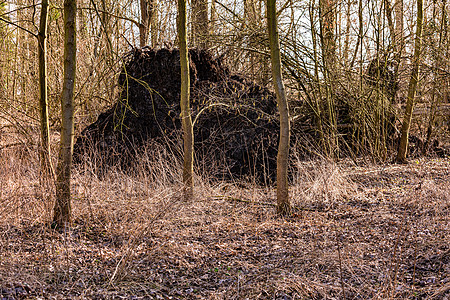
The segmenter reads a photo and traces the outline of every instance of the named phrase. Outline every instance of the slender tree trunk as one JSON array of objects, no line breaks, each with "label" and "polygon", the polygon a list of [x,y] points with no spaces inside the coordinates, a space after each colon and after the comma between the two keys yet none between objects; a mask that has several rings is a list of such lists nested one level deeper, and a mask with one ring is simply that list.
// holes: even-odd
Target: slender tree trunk
[{"label": "slender tree trunk", "polygon": [[[391,6],[390,0],[385,0],[385,14],[387,18],[391,39],[390,43],[392,48],[394,51],[394,62],[395,60],[394,69],[394,81],[397,85],[399,79],[399,75],[401,60],[403,46],[403,12],[398,8],[403,6],[401,1],[397,0],[394,5],[396,16],[396,23],[394,27],[394,21],[392,15],[393,9]],[[394,85],[393,90],[388,91],[391,98],[391,103],[395,103],[397,96],[397,87]]]},{"label": "slender tree trunk", "polygon": [[404,45],[404,36],[403,5],[403,0],[395,0],[394,6],[395,18],[395,34],[394,38],[398,41],[396,44],[396,54],[401,57],[403,51]]},{"label": "slender tree trunk", "polygon": [[[441,79],[441,75],[438,70],[439,68],[439,64],[443,62],[439,58],[439,54],[435,54],[434,60],[434,78],[432,91],[432,95],[430,107],[430,111],[428,119],[428,124],[426,138],[422,151],[424,155],[426,155],[431,141],[437,108],[439,107],[441,97],[436,95],[437,94],[438,82],[443,83]],[[436,49],[441,49],[442,45],[443,37],[443,33],[446,27],[445,9],[446,5],[446,0],[443,0],[441,13],[442,12],[440,23],[439,37]],[[433,20],[435,20],[436,9],[434,6],[433,13]],[[436,0],[433,4],[436,5]],[[443,69],[446,70],[445,66]]]},{"label": "slender tree trunk", "polygon": [[334,86],[337,74],[336,63],[336,49],[335,30],[336,26],[335,11],[335,0],[319,0],[320,27],[323,64],[323,75],[326,87],[326,101],[330,134],[328,138],[329,140],[329,155],[334,159],[338,159],[339,155],[338,135],[337,128],[337,122],[335,108]]},{"label": "slender tree trunk", "polygon": [[327,73],[332,74],[335,72],[336,56],[336,52],[335,29],[336,25],[335,12],[335,5],[334,0],[319,0],[320,21],[322,37],[322,48],[325,68]]},{"label": "slender tree trunk", "polygon": [[310,4],[309,12],[311,31],[312,43],[313,48],[314,68],[314,77],[317,84],[318,89],[318,93],[315,97],[316,120],[317,132],[319,136],[320,141],[320,145],[324,152],[328,154],[328,146],[326,142],[323,127],[323,121],[322,104],[321,106],[322,98],[322,93],[320,81],[319,76],[319,63],[317,47],[317,33],[315,28],[314,15],[314,10],[315,0],[312,0]]},{"label": "slender tree trunk", "polygon": [[54,214],[53,225],[59,228],[63,228],[69,225],[71,220],[71,191],[70,186],[74,128],[73,118],[74,112],[73,98],[76,74],[76,18],[77,4],[76,0],[64,0],[64,26],[65,30],[64,51],[64,78],[61,99],[62,122],[60,146],[57,169],[56,194],[56,200],[54,208]]},{"label": "slender tree trunk", "polygon": [[207,41],[208,27],[208,0],[192,0],[191,4],[192,6],[192,19],[191,17],[192,23],[192,35],[191,33],[192,38],[191,42],[193,46],[199,48],[206,49],[208,45]]},{"label": "slender tree trunk", "polygon": [[[395,32],[394,36],[395,42],[394,48],[395,52],[394,59],[396,63],[394,71],[395,78],[395,82],[401,83],[400,76],[403,71],[402,64],[402,58],[405,46],[404,30],[403,11],[403,0],[395,0],[394,8],[395,16]],[[394,92],[392,98],[392,102],[395,103],[397,102],[396,97],[397,99],[397,92]]]},{"label": "slender tree trunk", "polygon": [[392,9],[391,5],[390,0],[384,0],[384,4],[386,19],[387,17],[389,31],[391,36],[391,40],[390,40],[392,48],[396,49],[396,31],[394,26],[394,22],[392,16]]},{"label": "slender tree trunk", "polygon": [[139,25],[139,29],[140,47],[143,47],[148,44],[151,23],[154,7],[154,0],[140,0],[141,21]]},{"label": "slender tree trunk", "polygon": [[210,13],[210,20],[208,28],[209,32],[209,33],[211,36],[216,34],[217,13],[216,8],[216,0],[211,0]]},{"label": "slender tree trunk", "polygon": [[181,73],[181,100],[180,100],[182,124],[183,130],[184,152],[183,175],[183,191],[185,200],[191,200],[193,197],[193,190],[194,186],[193,179],[193,146],[194,142],[193,127],[190,110],[189,98],[190,94],[190,83],[189,64],[186,29],[187,28],[186,7],[186,0],[178,0],[178,32],[180,57]]},{"label": "slender tree trunk", "polygon": [[39,153],[41,168],[41,179],[47,182],[49,178],[54,182],[54,173],[50,158],[49,126],[48,112],[47,81],[47,35],[48,21],[47,23],[48,15],[48,0],[42,0],[41,7],[40,23],[38,37],[39,74],[40,110],[40,135],[41,141]]},{"label": "slender tree trunk", "polygon": [[410,79],[408,90],[406,107],[401,130],[401,135],[397,158],[397,162],[403,163],[407,162],[406,158],[407,154],[409,133],[412,116],[415,95],[419,76],[419,69],[420,55],[422,40],[423,11],[423,0],[417,0],[417,25],[416,32],[414,53],[413,62],[413,67]]},{"label": "slender tree trunk", "polygon": [[[108,12],[110,9],[110,3],[106,0],[101,0],[101,6],[103,11],[101,14],[101,21],[103,29],[103,35],[102,33],[103,42],[106,46],[106,50],[103,54],[103,56],[110,58],[112,57],[114,50],[111,38],[113,34],[113,27],[111,23],[111,16]],[[111,59],[107,59],[106,61],[109,67],[113,67],[113,63]]]},{"label": "slender tree trunk", "polygon": [[352,27],[351,14],[351,6],[352,2],[351,0],[347,0],[347,6],[346,19],[345,36],[343,53],[343,57],[345,66],[348,66],[349,62],[349,50],[350,28]]},{"label": "slender tree trunk", "polygon": [[[249,36],[251,36],[256,28],[259,28],[256,19],[256,13],[254,4],[254,0],[243,0],[244,11],[243,18],[244,20],[242,24],[242,31],[245,32]],[[255,64],[255,58],[256,54],[252,52],[248,53],[249,62],[248,60],[249,66],[249,71],[251,78],[257,78],[256,69],[260,67]],[[254,39],[249,39],[248,42],[247,47],[251,49],[252,48],[256,49],[256,44]]]},{"label": "slender tree trunk", "polygon": [[394,35],[395,33],[394,20],[393,22],[392,14],[393,8],[392,8],[390,0],[384,0],[383,6],[384,4],[384,10],[386,18],[387,18],[389,31],[391,35],[391,39]]},{"label": "slender tree trunk", "polygon": [[356,42],[356,44],[352,60],[351,60],[349,68],[351,70],[353,67],[356,60],[356,59],[360,45],[362,49],[363,32],[364,29],[363,28],[364,25],[363,20],[363,11],[362,0],[359,0],[358,3],[358,15],[359,25],[358,36]]},{"label": "slender tree trunk", "polygon": [[151,43],[152,47],[156,47],[158,43],[159,29],[159,17],[157,5],[157,1],[156,0],[152,0],[152,7],[151,26],[150,33],[151,31]]},{"label": "slender tree trunk", "polygon": [[277,161],[277,213],[281,215],[288,215],[291,211],[288,188],[288,172],[289,154],[290,132],[290,125],[288,105],[282,77],[281,66],[280,46],[279,41],[277,23],[276,0],[267,0],[267,14],[270,48],[272,68],[272,73],[277,99],[280,117],[280,134]]}]

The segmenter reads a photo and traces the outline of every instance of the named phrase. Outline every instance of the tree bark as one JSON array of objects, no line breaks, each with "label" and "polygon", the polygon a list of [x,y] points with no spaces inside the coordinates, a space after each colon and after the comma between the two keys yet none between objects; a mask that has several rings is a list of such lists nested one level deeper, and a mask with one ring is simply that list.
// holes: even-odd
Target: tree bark
[{"label": "tree bark", "polygon": [[291,211],[288,188],[288,175],[289,153],[290,131],[290,125],[288,105],[282,77],[281,66],[280,46],[279,41],[277,23],[276,0],[267,0],[267,14],[270,48],[272,68],[272,73],[277,99],[280,117],[280,134],[277,161],[277,213],[281,215],[288,215]]},{"label": "tree bark", "polygon": [[63,88],[61,98],[61,105],[62,121],[60,147],[57,169],[56,194],[56,200],[54,208],[54,213],[53,226],[59,228],[63,228],[69,225],[71,220],[71,192],[70,185],[73,145],[74,125],[73,121],[74,109],[73,101],[76,72],[76,18],[77,4],[76,0],[64,0],[64,26],[65,30],[64,51],[64,75]]},{"label": "tree bark", "polygon": [[423,0],[417,0],[417,25],[416,32],[414,53],[413,62],[413,68],[411,74],[408,90],[406,107],[401,130],[401,135],[399,147],[397,157],[397,162],[401,163],[405,163],[407,162],[406,158],[407,154],[410,126],[414,104],[414,100],[419,76],[419,69],[420,55],[422,40],[423,12]]},{"label": "tree bark", "polygon": [[158,13],[157,2],[156,0],[152,0],[152,9],[151,18],[150,22],[151,26],[150,30],[151,34],[151,45],[152,47],[156,47],[158,43],[158,37],[160,28],[159,27],[159,17]]},{"label": "tree bark", "polygon": [[144,47],[148,43],[151,24],[155,1],[156,0],[140,0],[141,21],[139,25],[139,29],[140,47]]},{"label": "tree bark", "polygon": [[334,70],[335,72],[336,54],[335,28],[336,26],[335,11],[334,4],[335,6],[334,0],[319,0],[319,4],[321,32],[323,57],[325,62],[325,67],[327,72],[331,74]]},{"label": "tree bark", "polygon": [[[364,27],[363,18],[363,11],[362,0],[359,0],[358,3],[358,17],[359,23],[358,36],[356,41],[356,45],[354,49],[354,52],[353,57],[350,63],[349,69],[351,70],[353,68],[360,46],[360,44],[362,49],[363,32],[363,25]],[[361,80],[362,82],[362,77]]]},{"label": "tree bark", "polygon": [[54,171],[51,163],[50,156],[49,128],[48,105],[47,73],[47,51],[48,7],[48,0],[42,0],[41,7],[40,23],[38,37],[38,48],[39,70],[39,85],[40,101],[39,105],[40,111],[40,135],[41,141],[39,153],[41,168],[41,179],[47,182],[48,178],[54,181]]},{"label": "tree bark", "polygon": [[[402,0],[396,0],[395,4],[394,4],[396,24],[394,25],[392,14],[393,8],[391,7],[390,0],[385,0],[385,14],[388,21],[388,25],[391,37],[391,45],[394,52],[394,58],[395,62],[394,67],[394,82],[397,83],[399,79],[399,75],[400,69],[401,59],[404,46],[403,31],[403,13],[402,9],[403,5]],[[397,96],[397,90],[395,87],[394,90],[390,91],[391,103],[395,103]]]},{"label": "tree bark", "polygon": [[337,123],[335,109],[334,87],[337,75],[336,60],[336,49],[335,30],[336,26],[335,9],[335,0],[319,0],[320,25],[323,66],[323,75],[326,87],[326,110],[328,114],[329,132],[328,142],[329,142],[329,154],[331,158],[338,159],[339,155],[339,151],[337,127]]},{"label": "tree bark", "polygon": [[216,0],[211,0],[210,13],[210,20],[208,28],[210,36],[215,35],[216,33],[217,14],[216,5]]},{"label": "tree bark", "polygon": [[[394,8],[395,16],[395,33],[394,37],[395,41],[394,49],[395,53],[394,57],[395,63],[396,61],[394,72],[395,78],[395,82],[399,82],[401,84],[400,76],[403,72],[402,62],[402,58],[405,46],[404,30],[404,26],[403,15],[404,17],[403,8],[403,0],[395,0]],[[397,99],[397,93],[393,93],[393,97],[392,101],[393,103],[397,102],[396,97]]]},{"label": "tree bark", "polygon": [[[445,63],[442,69],[446,70],[446,63],[440,59],[439,54],[435,54],[434,61],[434,80],[432,86],[432,93],[430,107],[430,112],[428,118],[428,122],[426,138],[422,151],[423,155],[426,155],[431,141],[436,114],[437,109],[441,101],[439,100],[443,97],[436,95],[438,92],[438,81],[440,84],[444,84],[441,78],[442,76],[438,70],[440,64]],[[441,49],[443,40],[443,34],[447,27],[446,20],[446,0],[442,0],[442,6],[440,24],[439,36],[437,45],[433,45],[435,49]],[[436,18],[436,7],[434,7],[433,12],[433,20],[437,19]],[[436,5],[436,0],[433,4]]]},{"label": "tree bark", "polygon": [[390,0],[384,0],[384,4],[385,14],[388,22],[388,26],[391,37],[391,44],[394,49],[396,49],[396,45],[395,47],[396,41],[396,32],[393,19],[392,16],[392,8],[390,2]]},{"label": "tree bark", "polygon": [[192,23],[192,40],[191,42],[194,47],[205,49],[207,48],[208,20],[208,0],[192,0]]},{"label": "tree bark", "polygon": [[319,63],[317,47],[317,33],[314,24],[314,10],[315,0],[312,0],[310,4],[309,11],[310,25],[311,29],[312,45],[313,50],[314,72],[314,78],[317,84],[317,87],[318,95],[315,95],[315,107],[317,132],[320,140],[320,144],[324,152],[328,152],[323,129],[324,128],[323,123],[323,116],[321,100],[322,100],[322,91],[319,78]]},{"label": "tree bark", "polygon": [[178,0],[178,32],[180,57],[181,73],[181,97],[180,101],[183,132],[184,150],[183,177],[183,192],[185,200],[191,200],[193,197],[193,190],[194,186],[193,179],[193,146],[194,142],[193,127],[190,110],[189,98],[190,94],[190,84],[189,63],[186,30],[187,26],[186,9],[186,0]]},{"label": "tree bark", "polygon": [[395,18],[395,34],[394,38],[398,41],[396,44],[396,53],[400,58],[401,56],[403,51],[404,45],[404,31],[403,10],[403,0],[395,0],[394,6]]}]

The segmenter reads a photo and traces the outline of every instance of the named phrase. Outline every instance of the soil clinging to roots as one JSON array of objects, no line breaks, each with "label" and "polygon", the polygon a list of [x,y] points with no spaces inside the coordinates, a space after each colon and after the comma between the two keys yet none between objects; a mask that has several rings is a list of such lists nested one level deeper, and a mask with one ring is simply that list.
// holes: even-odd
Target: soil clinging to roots
[{"label": "soil clinging to roots", "polygon": [[[194,122],[195,148],[197,171],[218,179],[254,177],[261,179],[274,178],[276,163],[278,128],[276,100],[274,94],[267,89],[239,75],[231,74],[221,58],[214,58],[206,50],[190,49],[189,54],[192,117]],[[75,163],[97,156],[100,152],[102,159],[101,167],[117,165],[127,168],[133,165],[136,155],[150,141],[166,145],[173,151],[179,151],[181,145],[180,134],[181,126],[179,101],[180,97],[180,72],[179,51],[166,49],[155,50],[145,47],[141,49],[134,49],[125,56],[123,69],[119,78],[122,91],[116,105],[99,115],[98,120],[83,130],[75,145]]]}]

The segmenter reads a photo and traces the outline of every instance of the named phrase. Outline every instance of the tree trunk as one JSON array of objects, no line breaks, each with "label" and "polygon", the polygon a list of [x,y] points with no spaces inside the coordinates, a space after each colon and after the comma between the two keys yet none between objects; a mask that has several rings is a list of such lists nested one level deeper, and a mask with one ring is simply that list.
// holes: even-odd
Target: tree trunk
[{"label": "tree trunk", "polygon": [[276,0],[267,0],[267,14],[270,48],[272,68],[272,73],[277,99],[280,117],[280,134],[277,161],[277,213],[281,215],[288,215],[291,211],[288,188],[288,173],[289,153],[290,131],[290,125],[288,105],[282,77],[280,49],[277,24]]},{"label": "tree trunk", "polygon": [[[394,82],[397,83],[399,79],[399,76],[401,60],[404,45],[403,38],[403,13],[402,9],[403,5],[402,0],[396,0],[394,5],[396,22],[395,27],[392,15],[393,8],[391,6],[390,0],[385,0],[385,13],[388,21],[388,25],[391,37],[390,43],[394,52],[394,58],[395,62],[394,67]],[[397,93],[397,89],[395,86],[394,89],[389,91],[391,99],[391,103],[396,103]]]},{"label": "tree trunk", "polygon": [[191,42],[194,47],[205,49],[207,48],[208,20],[208,0],[192,0],[192,16],[191,20],[192,28],[192,40]]},{"label": "tree trunk", "polygon": [[[405,46],[404,30],[403,11],[403,0],[395,0],[394,8],[395,16],[395,34],[393,38],[395,39],[394,49],[395,53],[394,58],[395,62],[396,62],[394,71],[395,81],[401,83],[400,76],[403,72],[402,63],[402,58]],[[393,93],[392,103],[396,103],[397,93]]]},{"label": "tree trunk", "polygon": [[407,162],[406,158],[407,154],[409,133],[412,116],[415,95],[418,81],[419,73],[419,67],[422,38],[423,12],[423,0],[417,0],[417,25],[416,32],[414,53],[413,62],[413,67],[410,79],[408,90],[406,107],[401,130],[401,135],[397,158],[397,162],[401,163],[405,163]]},{"label": "tree trunk", "polygon": [[401,56],[403,51],[404,45],[404,31],[403,10],[403,0],[395,0],[394,8],[395,16],[395,34],[394,38],[398,41],[396,44],[396,53],[400,58]]},{"label": "tree trunk", "polygon": [[[422,151],[423,155],[426,155],[431,142],[437,109],[440,103],[441,95],[437,96],[438,92],[438,82],[443,85],[444,83],[441,79],[442,76],[439,71],[439,64],[445,63],[440,58],[439,54],[435,54],[434,61],[434,80],[432,86],[432,93],[430,107],[430,112],[428,118],[428,122],[426,138]],[[443,0],[441,14],[440,24],[439,37],[437,45],[433,45],[436,50],[441,49],[443,40],[443,34],[447,27],[446,20],[446,0]],[[436,7],[434,7],[433,12],[433,22],[436,18]],[[442,69],[446,70],[445,64]],[[436,0],[433,4],[436,5]]]},{"label": "tree trunk", "polygon": [[392,8],[390,2],[390,0],[385,0],[384,2],[385,14],[388,22],[388,26],[391,37],[391,39],[390,41],[393,48],[396,49],[396,31],[394,26],[394,22],[392,16]]},{"label": "tree trunk", "polygon": [[322,98],[322,91],[319,78],[319,63],[317,47],[317,33],[314,24],[314,10],[315,0],[312,0],[310,4],[309,13],[311,32],[313,52],[314,70],[314,76],[317,86],[318,95],[315,95],[315,107],[317,132],[320,140],[320,145],[325,153],[328,153],[327,146],[325,139],[323,128],[324,128],[323,123],[322,102],[321,104]]},{"label": "tree trunk", "polygon": [[352,26],[351,13],[351,6],[352,2],[351,0],[347,0],[347,1],[346,22],[344,46],[343,53],[343,58],[345,66],[348,66],[349,62],[349,56],[350,30]]},{"label": "tree trunk", "polygon": [[194,185],[193,180],[193,146],[194,142],[193,127],[190,110],[189,98],[190,90],[189,60],[188,53],[186,31],[187,26],[186,9],[186,0],[178,0],[178,32],[180,57],[181,73],[181,100],[180,100],[182,124],[183,130],[184,152],[183,175],[183,192],[185,200],[191,200],[193,197],[193,189]]},{"label": "tree trunk", "polygon": [[39,76],[39,83],[40,101],[39,105],[40,109],[40,136],[41,140],[39,153],[41,168],[41,174],[40,178],[46,182],[50,179],[54,182],[54,173],[50,158],[49,128],[47,86],[47,35],[48,21],[47,23],[48,15],[48,0],[42,0],[41,7],[40,23],[38,37]]},{"label": "tree trunk", "polygon": [[325,67],[327,72],[331,74],[335,71],[336,55],[335,27],[336,27],[334,0],[319,0],[320,21],[322,37],[322,45],[323,57],[325,61]]},{"label": "tree trunk", "polygon": [[69,225],[71,220],[71,197],[70,186],[74,128],[73,118],[74,110],[73,100],[76,72],[76,17],[77,5],[76,0],[64,0],[64,26],[65,30],[64,51],[64,75],[63,88],[61,98],[62,121],[60,147],[57,169],[56,194],[56,200],[54,208],[54,216],[53,223],[54,227],[63,228]]},{"label": "tree trunk", "polygon": [[[354,49],[354,52],[353,57],[350,63],[349,69],[350,71],[353,67],[356,60],[356,59],[360,45],[361,45],[361,51],[362,49],[362,41],[364,36],[363,33],[363,25],[364,27],[363,18],[363,11],[362,0],[358,0],[358,17],[359,23],[358,32],[358,36],[356,41],[356,45]],[[362,79],[361,77],[361,81],[362,83]]]},{"label": "tree trunk", "polygon": [[158,13],[157,4],[156,0],[152,0],[152,9],[151,22],[150,20],[151,26],[151,30],[150,28],[151,36],[151,45],[153,48],[157,46],[158,42],[159,29],[159,17]]},{"label": "tree trunk", "polygon": [[319,0],[320,27],[323,64],[323,74],[326,87],[326,110],[328,114],[329,132],[329,155],[334,159],[338,159],[339,155],[338,137],[337,128],[337,122],[335,110],[334,88],[335,80],[337,75],[336,60],[336,51],[335,30],[336,26],[335,11],[335,0]]},{"label": "tree trunk", "polygon": [[141,21],[139,25],[139,29],[140,47],[143,47],[148,44],[151,23],[154,5],[154,0],[140,0]]},{"label": "tree trunk", "polygon": [[216,33],[217,14],[216,5],[216,0],[211,0],[210,13],[210,20],[208,28],[210,36],[215,35]]}]

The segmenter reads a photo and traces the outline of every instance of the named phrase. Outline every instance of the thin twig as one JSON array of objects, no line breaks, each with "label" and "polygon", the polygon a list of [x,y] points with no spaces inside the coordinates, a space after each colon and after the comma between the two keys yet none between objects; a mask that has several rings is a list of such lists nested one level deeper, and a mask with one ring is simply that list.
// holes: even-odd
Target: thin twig
[{"label": "thin twig", "polygon": [[0,20],[4,22],[14,26],[28,33],[34,37],[36,38],[39,36],[35,33],[34,33],[27,29],[15,23],[1,17],[0,16]]}]

